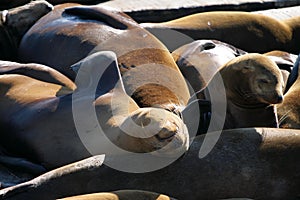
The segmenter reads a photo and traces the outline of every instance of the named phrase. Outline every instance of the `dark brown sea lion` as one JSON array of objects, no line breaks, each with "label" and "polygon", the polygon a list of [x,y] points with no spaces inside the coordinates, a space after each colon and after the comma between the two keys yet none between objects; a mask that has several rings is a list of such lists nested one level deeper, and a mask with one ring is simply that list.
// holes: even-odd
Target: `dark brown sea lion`
[{"label": "dark brown sea lion", "polygon": [[47,2],[42,0],[37,0],[39,1],[34,1],[23,6],[10,9],[11,10],[5,10],[0,12],[0,41],[1,39],[0,46],[0,59],[5,60],[17,60],[17,53],[18,47],[22,37],[29,28],[40,18],[52,10],[53,6]]},{"label": "dark brown sea lion", "polygon": [[300,102],[299,104],[300,86],[299,70],[300,60],[300,56],[298,56],[298,58],[294,66],[290,76],[288,80],[288,89],[285,95],[284,96],[284,101],[280,104],[277,105],[277,109],[279,121],[279,126],[283,128],[294,128],[299,129],[300,127]]},{"label": "dark brown sea lion", "polygon": [[176,200],[173,198],[169,197],[165,195],[152,192],[136,190],[118,190],[120,191],[106,192],[81,195],[70,197],[60,199],[62,200],[134,200]]},{"label": "dark brown sea lion", "polygon": [[[79,3],[89,5],[89,4],[91,5],[101,3],[109,0],[49,0],[46,2],[48,2],[54,5],[65,3]],[[2,0],[0,3],[0,10],[4,10],[14,8],[14,7],[21,6],[30,2],[30,0]]]},{"label": "dark brown sea lion", "polygon": [[300,50],[299,44],[300,42],[299,33],[300,29],[299,24],[300,17],[296,17],[288,20],[277,20],[273,18],[259,14],[245,12],[233,11],[229,12],[225,11],[215,11],[213,12],[207,12],[195,14],[162,23],[145,23],[141,25],[151,32],[151,30],[166,29],[173,29],[189,36],[196,40],[197,39],[216,39],[230,44],[249,52],[258,52],[263,53],[274,50],[280,50],[298,54]]},{"label": "dark brown sea lion", "polygon": [[[273,104],[281,103],[283,99],[283,94],[284,82],[280,70],[275,62],[274,62],[266,56],[254,53],[248,53],[250,54],[243,55],[233,59],[224,65],[219,72],[222,78],[226,92],[227,108],[226,119],[224,128],[235,128],[259,126],[260,127],[277,127],[278,125],[276,111]],[[211,82],[215,81],[215,76]],[[217,90],[212,92],[218,92]]]},{"label": "dark brown sea lion", "polygon": [[[1,97],[0,106],[1,144],[10,153],[27,158],[38,163],[49,169],[85,158],[94,153],[119,154],[112,148],[108,149],[106,137],[118,147],[131,152],[146,153],[165,156],[173,158],[185,152],[189,145],[189,134],[186,126],[179,116],[165,109],[149,107],[141,108],[125,93],[114,52],[96,52],[73,66],[80,75],[76,79],[77,89],[68,93],[58,94],[63,88],[63,84],[51,83],[42,80],[53,80],[53,77],[62,77],[62,75],[58,76],[59,72],[53,75],[55,70],[49,69],[47,78],[43,77],[38,81],[39,75],[47,75],[44,70],[35,70],[32,66],[29,72],[21,68],[11,67],[6,70],[8,74],[0,75],[0,91]],[[92,72],[98,76],[91,76]]]},{"label": "dark brown sea lion", "polygon": [[[106,159],[104,155],[96,156],[49,172],[28,182],[9,188],[0,191],[0,198],[7,200],[32,199],[52,199],[81,194],[118,190],[122,188],[151,191],[166,194],[178,199],[196,200],[201,199],[210,199],[239,198],[243,197],[266,200],[271,199],[296,199],[299,195],[300,171],[300,137],[299,130],[268,128],[247,128],[223,131],[216,145],[206,157],[199,159],[199,150],[205,136],[197,136],[187,153],[181,158],[167,167],[148,173],[141,174],[120,172],[102,164]],[[211,140],[215,140],[216,133],[209,133],[207,137]]]},{"label": "dark brown sea lion", "polygon": [[177,106],[186,105],[190,96],[184,79],[167,48],[157,39],[128,16],[123,13],[105,8],[99,5],[95,6],[81,6],[74,4],[63,4],[55,7],[53,11],[39,20],[25,35],[22,40],[19,51],[20,59],[24,62],[33,62],[45,64],[56,69],[74,80],[76,74],[68,67],[76,62],[94,52],[108,50],[115,52],[118,58],[118,62],[126,90],[141,107],[152,106],[156,106],[169,108],[172,104]]}]

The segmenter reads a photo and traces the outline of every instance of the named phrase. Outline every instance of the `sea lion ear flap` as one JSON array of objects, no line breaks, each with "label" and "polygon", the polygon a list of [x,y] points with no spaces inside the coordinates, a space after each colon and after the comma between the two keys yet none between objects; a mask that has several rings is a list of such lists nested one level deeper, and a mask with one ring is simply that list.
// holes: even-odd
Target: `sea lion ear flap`
[{"label": "sea lion ear flap", "polygon": [[77,63],[71,66],[71,69],[77,73],[75,83],[77,86],[78,90],[89,92],[93,95],[94,94],[101,95],[106,93],[113,89],[116,85],[125,91],[124,88],[121,76],[117,62],[116,54],[111,51],[101,51],[90,55]]},{"label": "sea lion ear flap", "polygon": [[114,28],[124,30],[130,27],[134,26],[138,26],[138,25],[135,21],[125,14],[119,11],[114,10],[107,7],[102,7],[98,5],[94,5],[96,6],[79,6],[67,8],[65,9],[64,13],[81,17],[85,19],[95,20],[107,23],[109,25]]}]

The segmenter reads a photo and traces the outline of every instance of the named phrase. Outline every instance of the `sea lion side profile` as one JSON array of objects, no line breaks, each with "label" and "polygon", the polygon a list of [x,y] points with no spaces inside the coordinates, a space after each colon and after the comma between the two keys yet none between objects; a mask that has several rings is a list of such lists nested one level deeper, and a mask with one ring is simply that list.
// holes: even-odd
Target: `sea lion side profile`
[{"label": "sea lion side profile", "polygon": [[215,40],[198,40],[191,43],[184,45],[172,52],[172,55],[175,61],[185,78],[193,88],[195,92],[202,91],[207,85],[217,71],[225,64],[232,59],[238,56],[245,54],[245,52],[228,44]]},{"label": "sea lion side profile", "polygon": [[180,159],[168,166],[156,171],[140,174],[118,171],[104,165],[105,155],[99,155],[56,169],[27,182],[0,191],[0,198],[7,200],[39,199],[42,197],[47,200],[82,194],[118,190],[127,188],[150,191],[166,194],[178,199],[198,200],[203,199],[207,200],[212,199],[240,198],[245,197],[253,199],[296,199],[299,194],[300,175],[299,171],[300,157],[300,135],[298,130],[271,128],[242,128],[223,131],[216,145],[206,157],[199,159],[199,151],[204,139],[215,139],[217,134],[212,132],[205,135],[197,136],[187,153]]},{"label": "sea lion side profile", "polygon": [[161,23],[147,23],[141,24],[142,26],[151,32],[152,29],[173,29],[189,36],[196,40],[197,39],[214,39],[222,41],[249,52],[256,52],[263,53],[274,50],[280,50],[298,54],[300,49],[298,46],[299,42],[299,24],[299,17],[296,17],[287,21],[280,21],[270,17],[259,14],[245,12],[235,11],[228,12],[224,11],[215,11],[211,12],[207,12],[190,15],[173,20]]},{"label": "sea lion side profile", "polygon": [[283,94],[284,82],[280,71],[276,63],[271,60],[267,57],[263,55],[254,53],[248,53],[250,54],[243,55],[233,59],[226,64],[219,70],[223,80],[226,92],[227,108],[226,119],[224,128],[253,127],[253,126],[268,127],[277,127],[278,125],[276,110],[272,104],[276,104],[281,103],[283,99]]},{"label": "sea lion side profile", "polygon": [[[91,156],[91,152],[83,141],[80,134],[87,135],[84,139],[90,144],[95,145],[96,153],[114,154],[113,150],[109,151],[98,139],[107,137],[118,147],[131,152],[148,153],[170,157],[177,156],[185,152],[189,145],[189,135],[186,125],[178,115],[161,108],[141,108],[125,93],[115,54],[111,52],[96,52],[78,63],[79,73],[84,73],[80,81],[76,80],[77,89],[73,93],[57,96],[57,91],[62,87],[53,84],[53,89],[45,82],[39,81],[28,76],[16,74],[0,75],[1,85],[1,124],[5,126],[1,132],[1,145],[12,154],[21,156],[40,164],[49,169]],[[90,76],[91,72],[103,74],[102,78]],[[74,108],[80,114],[79,121],[75,120]],[[24,94],[17,92],[21,87],[23,92],[25,86],[28,91]],[[81,126],[75,125],[82,122],[86,129],[80,130]],[[97,118],[91,113],[87,109],[94,109]],[[99,126],[105,135],[100,135]],[[94,85],[96,91],[90,91]],[[24,86],[24,82],[29,84]],[[106,70],[103,66],[107,66]]]},{"label": "sea lion side profile", "polygon": [[123,13],[102,7],[100,5],[90,6],[81,6],[78,4],[64,4],[55,6],[54,10],[39,20],[25,35],[22,40],[19,50],[19,55],[22,62],[30,62],[41,63],[54,68],[61,72],[73,80],[75,79],[76,75],[69,67],[88,55],[98,51],[112,51],[116,53],[126,92],[133,98],[140,107],[156,106],[171,109],[172,105],[181,106],[186,106],[190,96],[188,88],[181,73],[168,50],[160,41],[129,17]]}]

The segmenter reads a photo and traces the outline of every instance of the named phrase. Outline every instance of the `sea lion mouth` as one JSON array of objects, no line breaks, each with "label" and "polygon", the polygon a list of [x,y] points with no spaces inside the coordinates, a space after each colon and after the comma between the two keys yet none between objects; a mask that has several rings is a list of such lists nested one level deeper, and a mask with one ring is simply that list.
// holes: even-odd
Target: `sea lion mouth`
[{"label": "sea lion mouth", "polygon": [[161,136],[157,134],[156,136],[155,134],[156,139],[160,141],[160,142],[164,142],[168,140],[172,141],[170,140],[173,139],[176,134],[177,133],[172,133],[169,135],[165,136]]},{"label": "sea lion mouth", "polygon": [[284,98],[283,97],[282,95],[278,95],[278,96],[271,98],[263,98],[262,97],[261,102],[268,104],[277,104],[282,103]]}]

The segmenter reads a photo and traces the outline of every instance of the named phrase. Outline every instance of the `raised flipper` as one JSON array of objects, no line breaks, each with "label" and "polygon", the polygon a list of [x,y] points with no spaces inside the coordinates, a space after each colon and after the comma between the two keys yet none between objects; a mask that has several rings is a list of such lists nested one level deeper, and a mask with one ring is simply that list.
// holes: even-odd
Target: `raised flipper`
[{"label": "raised flipper", "polygon": [[91,95],[96,94],[98,97],[112,90],[116,85],[119,81],[119,83],[123,89],[123,84],[120,72],[118,67],[117,60],[115,53],[110,51],[101,51],[103,52],[98,52],[91,55],[87,57],[75,64],[71,66],[72,70],[77,73],[75,81],[79,91],[91,94]]},{"label": "raised flipper", "polygon": [[23,75],[42,81],[49,83],[57,84],[65,87],[71,91],[73,91],[76,89],[76,85],[68,78],[56,70],[41,64],[22,64],[14,62],[4,61],[0,61],[0,75],[7,74],[18,74]]},{"label": "raised flipper", "polygon": [[64,12],[66,14],[75,15],[81,17],[85,19],[95,20],[99,21],[104,22],[117,29],[125,30],[129,27],[135,26],[139,26],[135,21],[125,14],[118,11],[96,5],[97,6],[78,6],[74,7],[66,8]]}]

